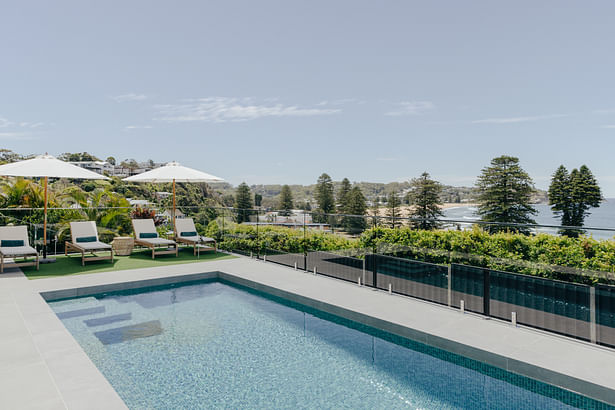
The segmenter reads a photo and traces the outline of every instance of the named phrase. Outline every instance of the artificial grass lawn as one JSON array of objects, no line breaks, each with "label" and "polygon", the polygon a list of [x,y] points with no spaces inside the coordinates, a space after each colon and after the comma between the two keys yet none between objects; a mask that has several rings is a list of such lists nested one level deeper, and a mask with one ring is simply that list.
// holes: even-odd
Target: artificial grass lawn
[{"label": "artificial grass lawn", "polygon": [[[215,253],[212,251],[202,252],[199,259],[193,255],[193,248],[180,248],[177,258],[174,254],[156,256],[156,260],[151,258],[151,250],[135,250],[130,256],[115,256],[112,264],[107,260],[103,260],[87,262],[85,266],[81,266],[81,258],[80,254],[73,254],[73,256],[66,257],[62,255],[55,256],[56,262],[52,263],[41,263],[39,272],[35,267],[23,267],[21,268],[26,277],[30,279],[38,279],[42,278],[114,271],[162,266],[237,258],[235,256],[222,253]],[[96,255],[108,255],[108,253],[101,252]]]}]

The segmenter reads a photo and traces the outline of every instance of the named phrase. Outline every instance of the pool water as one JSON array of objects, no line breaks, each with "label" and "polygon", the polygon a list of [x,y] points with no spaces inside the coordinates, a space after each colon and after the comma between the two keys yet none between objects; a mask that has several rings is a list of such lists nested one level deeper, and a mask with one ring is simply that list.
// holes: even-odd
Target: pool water
[{"label": "pool water", "polygon": [[602,404],[580,396],[427,346],[344,321],[220,282],[204,282],[50,302],[51,307],[126,403],[131,409],[150,408],[252,408],[445,409],[450,408],[493,409],[598,407]]}]

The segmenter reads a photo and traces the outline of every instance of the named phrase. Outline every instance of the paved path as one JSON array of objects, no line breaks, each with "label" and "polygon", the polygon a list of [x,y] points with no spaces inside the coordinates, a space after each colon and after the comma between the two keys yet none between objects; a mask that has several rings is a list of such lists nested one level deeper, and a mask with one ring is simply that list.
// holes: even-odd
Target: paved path
[{"label": "paved path", "polygon": [[0,275],[0,408],[21,409],[29,408],[112,409],[126,408],[123,402],[41,297],[40,293],[70,296],[86,293],[90,294],[126,286],[135,287],[144,286],[137,281],[157,280],[161,283],[183,280],[182,276],[207,273],[274,294],[394,333],[433,345],[525,375],[570,389],[615,405],[615,351],[535,330],[521,327],[515,328],[507,323],[471,314],[463,314],[454,309],[363,287],[354,284],[290,269],[283,266],[242,258],[171,266],[34,280],[27,280],[20,271]]}]

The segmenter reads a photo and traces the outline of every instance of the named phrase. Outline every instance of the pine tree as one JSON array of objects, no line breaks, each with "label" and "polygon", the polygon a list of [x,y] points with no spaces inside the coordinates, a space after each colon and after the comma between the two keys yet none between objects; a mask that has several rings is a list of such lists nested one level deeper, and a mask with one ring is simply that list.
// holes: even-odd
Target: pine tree
[{"label": "pine tree", "polygon": [[417,220],[412,222],[412,226],[416,228],[429,230],[436,229],[441,225],[438,219],[444,215],[440,207],[442,203],[440,196],[442,192],[442,185],[438,182],[431,179],[429,173],[425,172],[418,178],[411,179],[411,189],[408,195],[409,203],[415,207],[410,213],[411,217],[417,218]]},{"label": "pine tree", "polygon": [[262,199],[263,199],[262,195],[258,193],[257,192],[254,196],[254,203],[256,207],[260,207],[262,203]]},{"label": "pine tree", "polygon": [[[548,192],[549,204],[556,217],[560,217],[561,225],[567,226],[571,226],[571,201],[572,203],[571,193],[570,176],[566,168],[562,165],[560,165],[552,177],[550,186]],[[559,232],[563,234],[567,234],[563,231]]]},{"label": "pine tree", "polygon": [[[593,207],[599,207],[602,199],[601,191],[595,178],[587,166],[583,165],[578,169],[573,169],[569,174],[562,164],[556,171],[553,176],[549,190],[549,203],[556,216],[561,217],[561,224],[565,226],[576,226],[583,227],[585,218],[589,214],[588,210]],[[572,229],[561,229],[560,234],[576,238],[583,230]]]},{"label": "pine tree", "polygon": [[288,185],[283,185],[281,190],[278,208],[281,212],[278,213],[283,216],[287,216],[291,214],[291,210],[293,209],[293,199],[291,190]]},{"label": "pine tree", "polygon": [[365,215],[367,209],[366,200],[361,190],[358,186],[353,186],[347,194],[346,213],[350,215],[358,215],[356,216],[352,216],[344,217],[343,222],[344,227],[348,232],[356,234],[362,232],[366,229],[367,225],[366,219],[361,216]]},{"label": "pine tree", "polygon": [[243,181],[238,187],[236,192],[234,205],[237,210],[237,223],[248,222],[251,214],[252,204],[252,199],[250,189],[248,185]]},{"label": "pine tree", "polygon": [[[483,168],[482,173],[479,177],[476,185],[479,192],[478,199],[479,204],[477,212],[482,221],[515,224],[536,224],[532,216],[538,213],[531,205],[531,196],[534,191],[533,182],[527,173],[520,167],[518,158],[510,156],[502,156],[492,159],[490,166]],[[505,231],[509,230],[529,234],[529,228],[514,226],[486,225],[485,229],[491,232]]]},{"label": "pine tree", "polygon": [[401,217],[400,206],[401,202],[396,192],[391,192],[387,198],[387,207],[386,216],[390,218],[390,224],[391,228],[393,228],[401,226],[401,221],[395,218]]},{"label": "pine tree", "polygon": [[337,193],[337,212],[342,214],[349,213],[347,210],[348,195],[352,188],[350,182],[347,178],[344,178],[341,183],[341,185]]},{"label": "pine tree", "polygon": [[315,198],[318,204],[318,207],[313,218],[315,222],[327,223],[328,218],[325,214],[329,214],[334,213],[335,209],[334,191],[332,179],[328,174],[324,173],[318,178],[315,190]]}]

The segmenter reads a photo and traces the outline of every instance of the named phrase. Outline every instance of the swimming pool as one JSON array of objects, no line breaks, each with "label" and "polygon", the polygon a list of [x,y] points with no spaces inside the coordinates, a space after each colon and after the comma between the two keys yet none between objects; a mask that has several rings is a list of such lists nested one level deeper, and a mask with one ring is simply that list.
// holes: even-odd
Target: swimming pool
[{"label": "swimming pool", "polygon": [[217,281],[210,281],[118,292],[48,303],[130,408],[411,408],[608,408],[604,404],[540,382],[506,372],[491,366],[282,300]]}]

